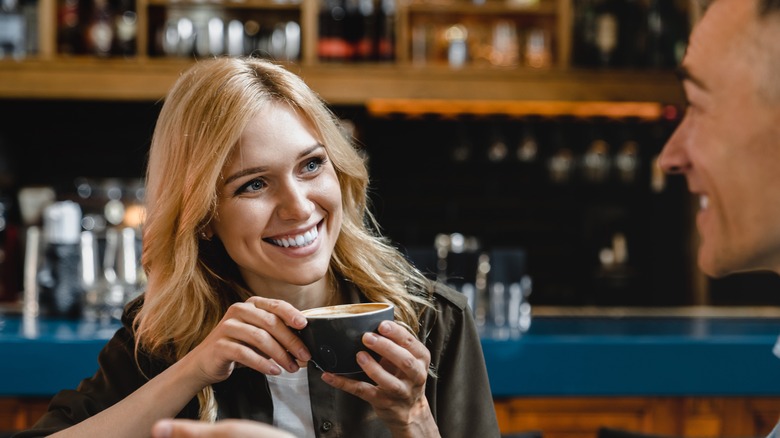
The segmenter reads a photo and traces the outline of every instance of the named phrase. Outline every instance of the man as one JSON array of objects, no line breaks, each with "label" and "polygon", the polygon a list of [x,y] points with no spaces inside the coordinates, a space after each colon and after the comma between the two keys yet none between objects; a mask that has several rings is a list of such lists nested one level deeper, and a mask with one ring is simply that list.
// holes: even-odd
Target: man
[{"label": "man", "polygon": [[699,265],[706,274],[717,277],[730,273],[749,270],[770,270],[780,273],[780,199],[778,195],[780,188],[780,83],[777,79],[780,66],[780,0],[715,0],[694,30],[682,65],[683,85],[688,102],[688,108],[681,123],[661,153],[660,165],[666,172],[685,174],[690,191],[699,196],[701,208],[696,219],[702,242],[699,252]]},{"label": "man", "polygon": [[[666,172],[685,175],[690,192],[699,196],[700,207],[696,220],[701,240],[698,256],[699,265],[703,272],[714,277],[742,271],[769,270],[780,274],[780,80],[780,0],[714,0],[694,30],[681,68],[688,107],[681,123],[666,145],[661,155],[660,165]],[[780,424],[769,436],[780,438]]]}]

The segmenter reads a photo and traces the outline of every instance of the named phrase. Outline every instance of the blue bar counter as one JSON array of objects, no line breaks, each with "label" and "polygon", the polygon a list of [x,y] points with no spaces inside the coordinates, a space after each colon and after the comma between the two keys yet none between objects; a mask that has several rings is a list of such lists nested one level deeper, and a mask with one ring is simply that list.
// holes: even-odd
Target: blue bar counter
[{"label": "blue bar counter", "polygon": [[613,318],[609,317],[538,317],[533,320],[529,331],[516,340],[501,341],[484,338],[482,343],[494,397],[529,396],[738,396],[780,396],[780,359],[773,352],[780,330],[780,318],[644,317]]},{"label": "blue bar counter", "polygon": [[[780,359],[772,353],[780,331],[780,318],[646,317],[571,317],[543,316],[534,318],[529,331],[514,339],[503,340],[484,338],[482,344],[494,397],[555,396],[704,396],[710,395],[780,396]],[[23,320],[20,316],[0,315],[0,397],[49,397],[61,389],[73,388],[96,371],[98,352],[118,327],[118,323],[106,324],[47,319]]]}]

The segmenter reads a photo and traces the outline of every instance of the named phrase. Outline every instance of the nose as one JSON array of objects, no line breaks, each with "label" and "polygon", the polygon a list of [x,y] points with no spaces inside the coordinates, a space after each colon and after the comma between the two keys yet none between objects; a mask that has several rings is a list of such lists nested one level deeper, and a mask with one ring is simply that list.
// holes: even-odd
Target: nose
[{"label": "nose", "polygon": [[279,195],[277,213],[282,220],[304,220],[310,217],[313,212],[315,207],[313,202],[309,198],[309,191],[305,184],[295,180],[285,182],[282,186]]},{"label": "nose", "polygon": [[686,127],[685,120],[683,120],[667,141],[660,155],[658,162],[660,167],[665,173],[672,174],[679,174],[684,173],[691,168],[691,163],[687,153],[688,132]]}]

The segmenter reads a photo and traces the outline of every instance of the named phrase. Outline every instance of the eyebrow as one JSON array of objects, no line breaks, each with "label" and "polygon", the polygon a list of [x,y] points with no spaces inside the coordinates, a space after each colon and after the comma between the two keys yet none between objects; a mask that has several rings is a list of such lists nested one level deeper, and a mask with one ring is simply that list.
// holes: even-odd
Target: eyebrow
[{"label": "eyebrow", "polygon": [[[240,170],[226,178],[223,184],[225,186],[236,180],[245,176],[253,174],[266,172],[269,168],[266,166],[259,166],[255,167],[252,167]],[[300,152],[296,158],[297,161],[311,154],[317,150],[325,146],[319,142],[311,147],[304,150]]]},{"label": "eyebrow", "polygon": [[689,69],[682,65],[676,68],[676,74],[681,82],[689,81],[701,89],[707,91],[709,90],[708,86],[699,78],[691,73]]}]

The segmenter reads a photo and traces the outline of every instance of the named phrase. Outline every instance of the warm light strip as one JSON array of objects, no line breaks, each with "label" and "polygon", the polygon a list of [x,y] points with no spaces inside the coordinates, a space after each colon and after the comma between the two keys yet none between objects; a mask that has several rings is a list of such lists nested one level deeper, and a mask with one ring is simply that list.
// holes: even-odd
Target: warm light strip
[{"label": "warm light strip", "polygon": [[597,101],[516,101],[470,100],[422,99],[369,99],[366,104],[369,113],[374,116],[404,115],[414,117],[429,115],[437,115],[447,117],[471,115],[484,116],[493,115],[516,116],[535,116],[554,117],[569,116],[586,118],[593,117],[622,118],[636,118],[648,120],[660,120],[664,113],[662,104],[655,102],[619,102]]}]

